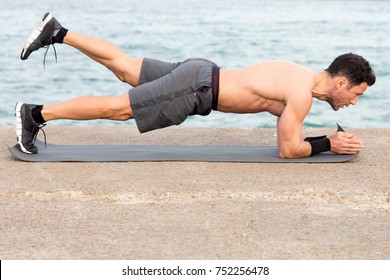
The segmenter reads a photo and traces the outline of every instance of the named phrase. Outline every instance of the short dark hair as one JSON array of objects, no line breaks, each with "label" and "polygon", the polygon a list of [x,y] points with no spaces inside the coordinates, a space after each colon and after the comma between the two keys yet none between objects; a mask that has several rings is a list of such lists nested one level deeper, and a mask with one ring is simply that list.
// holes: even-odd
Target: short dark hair
[{"label": "short dark hair", "polygon": [[332,77],[338,76],[342,76],[346,77],[352,86],[360,85],[361,83],[366,82],[369,87],[374,84],[376,80],[375,74],[368,61],[361,56],[351,53],[347,53],[339,56],[335,59],[326,70]]}]

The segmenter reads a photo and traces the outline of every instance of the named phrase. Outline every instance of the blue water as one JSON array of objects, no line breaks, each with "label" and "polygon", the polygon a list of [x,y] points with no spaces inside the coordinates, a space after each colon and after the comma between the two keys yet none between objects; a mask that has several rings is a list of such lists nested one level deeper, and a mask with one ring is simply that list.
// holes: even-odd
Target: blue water
[{"label": "blue water", "polygon": [[[56,103],[81,95],[118,95],[127,91],[129,86],[119,81],[106,69],[68,46],[57,45],[58,61],[56,65],[53,51],[49,49],[45,70],[43,64],[44,49],[33,53],[27,61],[21,61],[19,57],[24,41],[35,25],[46,11],[51,11],[64,26],[74,31],[104,38],[118,46],[131,56],[148,57],[171,61],[179,61],[191,57],[205,57],[228,69],[242,67],[265,60],[276,59],[289,60],[319,70],[326,68],[333,59],[340,54],[350,52],[361,54],[370,61],[377,75],[377,83],[369,89],[356,105],[334,112],[327,103],[315,101],[304,125],[315,127],[333,127],[337,121],[346,127],[390,127],[390,41],[389,37],[390,23],[390,1],[273,1],[239,0],[123,0],[119,1],[87,0],[69,0],[65,1],[45,0],[2,0],[0,12],[0,51],[0,125],[14,124],[13,109],[17,101],[42,104]],[[183,124],[192,127],[240,127],[251,128],[276,126],[276,118],[268,113],[241,115],[214,112],[207,117],[194,116]],[[102,120],[82,122],[60,120],[51,123],[58,125],[134,125],[134,121],[116,122]]]}]

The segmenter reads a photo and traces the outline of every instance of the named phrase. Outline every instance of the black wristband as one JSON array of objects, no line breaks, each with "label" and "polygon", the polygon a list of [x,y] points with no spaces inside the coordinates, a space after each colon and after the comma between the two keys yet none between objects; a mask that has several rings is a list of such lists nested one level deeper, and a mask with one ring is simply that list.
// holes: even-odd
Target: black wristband
[{"label": "black wristband", "polygon": [[307,137],[303,140],[309,142],[317,140],[319,140],[326,137],[326,135],[321,135],[323,136],[311,137]]},{"label": "black wristband", "polygon": [[[330,151],[331,147],[331,144],[329,139],[325,136],[315,140],[309,141],[308,142],[310,143],[311,147],[311,152],[310,156],[312,156],[321,153],[321,152]],[[305,140],[306,141],[307,137]],[[314,138],[313,136],[312,138]]]}]

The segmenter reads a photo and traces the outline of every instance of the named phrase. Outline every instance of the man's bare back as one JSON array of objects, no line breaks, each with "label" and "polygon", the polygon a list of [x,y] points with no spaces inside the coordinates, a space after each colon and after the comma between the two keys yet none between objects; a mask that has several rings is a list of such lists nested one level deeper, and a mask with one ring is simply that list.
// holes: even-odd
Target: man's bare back
[{"label": "man's bare back", "polygon": [[266,111],[276,116],[280,117],[289,99],[296,98],[307,100],[306,102],[311,102],[312,97],[311,91],[314,86],[318,73],[300,65],[284,61],[268,61],[237,70],[225,70],[221,69],[220,76],[220,86],[218,110],[222,112],[241,113],[256,113]]}]

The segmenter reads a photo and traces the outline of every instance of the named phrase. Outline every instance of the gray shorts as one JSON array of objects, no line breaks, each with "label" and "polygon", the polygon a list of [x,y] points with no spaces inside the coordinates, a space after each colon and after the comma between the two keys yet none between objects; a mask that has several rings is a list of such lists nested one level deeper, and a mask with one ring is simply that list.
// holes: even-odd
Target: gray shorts
[{"label": "gray shorts", "polygon": [[208,115],[211,111],[213,107],[213,102],[217,103],[217,99],[218,83],[214,86],[214,96],[213,93],[213,76],[216,76],[215,68],[219,72],[219,68],[213,63],[204,59],[189,59],[185,61],[176,63],[170,63],[152,59],[145,58],[143,62],[138,86],[129,90],[129,96],[134,118],[138,128],[141,133],[168,126],[181,124],[189,115]]}]

